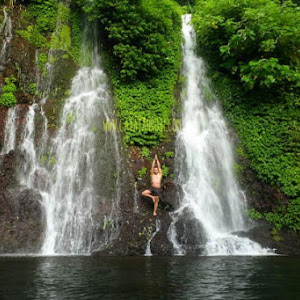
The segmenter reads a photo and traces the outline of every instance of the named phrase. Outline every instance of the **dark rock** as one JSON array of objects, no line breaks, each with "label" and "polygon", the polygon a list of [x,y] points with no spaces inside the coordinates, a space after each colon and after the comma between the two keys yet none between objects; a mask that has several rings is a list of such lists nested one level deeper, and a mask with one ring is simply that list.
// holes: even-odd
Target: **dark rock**
[{"label": "dark rock", "polygon": [[203,235],[204,231],[201,223],[196,219],[191,211],[186,207],[177,218],[175,225],[177,234],[177,240],[181,243],[182,247],[187,255],[200,255],[203,251],[202,247],[206,242],[205,236]]},{"label": "dark rock", "polygon": [[0,197],[0,232],[1,238],[0,249],[0,253],[34,253],[38,252],[41,246],[42,236],[44,229],[42,214],[42,209],[40,203],[41,197],[37,192],[28,189],[24,190],[12,189],[5,197],[2,193]]},{"label": "dark rock", "polygon": [[300,243],[299,234],[295,232],[291,232],[286,230],[276,231],[271,225],[264,221],[257,222],[257,226],[251,229],[247,232],[239,232],[237,233],[239,236],[251,238],[250,239],[257,242],[265,248],[276,249],[276,254],[289,255],[300,255]]}]

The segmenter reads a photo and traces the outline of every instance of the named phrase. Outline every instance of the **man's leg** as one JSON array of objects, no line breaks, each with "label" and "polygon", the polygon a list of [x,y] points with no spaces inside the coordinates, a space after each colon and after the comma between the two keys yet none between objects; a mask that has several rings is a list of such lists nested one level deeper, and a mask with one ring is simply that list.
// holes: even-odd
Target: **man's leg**
[{"label": "man's leg", "polygon": [[159,198],[157,195],[155,198],[154,196],[154,207],[153,216],[156,216],[157,214],[157,210],[158,206]]},{"label": "man's leg", "polygon": [[144,190],[142,193],[142,196],[148,197],[152,199],[153,202],[155,202],[155,197],[151,195],[151,191],[147,189],[148,190]]}]

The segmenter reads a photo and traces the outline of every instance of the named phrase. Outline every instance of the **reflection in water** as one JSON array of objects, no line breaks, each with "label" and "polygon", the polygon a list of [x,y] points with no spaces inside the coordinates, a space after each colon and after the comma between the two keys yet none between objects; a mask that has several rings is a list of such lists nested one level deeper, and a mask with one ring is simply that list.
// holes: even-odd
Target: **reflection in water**
[{"label": "reflection in water", "polygon": [[107,258],[85,257],[1,257],[0,262],[0,299],[134,299],[230,299],[296,299],[300,291],[299,284],[299,276],[300,258],[278,257],[174,257],[171,258],[145,257],[124,258],[120,257]]}]

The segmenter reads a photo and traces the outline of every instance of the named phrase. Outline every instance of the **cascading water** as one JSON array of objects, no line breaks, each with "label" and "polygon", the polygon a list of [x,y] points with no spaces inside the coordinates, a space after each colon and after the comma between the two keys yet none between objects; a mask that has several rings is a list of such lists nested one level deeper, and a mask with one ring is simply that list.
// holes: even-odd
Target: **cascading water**
[{"label": "cascading water", "polygon": [[161,224],[160,220],[156,220],[155,224],[156,226],[155,232],[153,232],[150,239],[148,240],[145,253],[144,256],[152,256],[151,247],[151,243],[154,238],[158,232],[159,232],[161,228]]},{"label": "cascading water", "polygon": [[116,131],[106,132],[102,130],[102,122],[107,122],[112,116],[112,111],[106,76],[99,66],[89,68],[85,67],[81,69],[73,80],[71,92],[71,96],[66,100],[61,117],[61,126],[55,138],[49,141],[48,152],[43,152],[44,147],[36,148],[35,143],[35,117],[38,110],[38,104],[31,105],[27,114],[26,126],[21,147],[24,159],[23,168],[20,173],[20,182],[28,188],[37,189],[42,196],[45,212],[46,230],[42,253],[46,255],[63,254],[89,254],[94,250],[107,244],[117,233],[120,190],[119,192],[120,161]]},{"label": "cascading water", "polygon": [[5,56],[7,49],[8,44],[11,42],[12,38],[12,25],[11,18],[8,14],[6,10],[6,7],[3,8],[4,18],[3,23],[0,29],[0,33],[3,33],[4,35],[3,43],[0,55],[0,66],[2,69],[5,62]]},{"label": "cascading water", "polygon": [[[99,121],[108,118],[109,108],[106,77],[102,70],[98,68],[82,68],[73,80],[71,97],[67,100],[62,112],[62,124],[57,136],[53,142],[50,156],[55,161],[49,175],[52,181],[48,190],[42,192],[47,216],[47,229],[45,241],[43,247],[43,253],[47,254],[69,252],[67,253],[87,254],[91,252],[93,246],[96,222],[95,216],[97,211],[95,207],[98,201],[95,185],[95,166],[97,151],[96,147],[107,147],[98,144],[95,128],[99,127]],[[115,209],[106,216],[106,220],[115,220]],[[105,201],[105,191],[100,189],[100,199],[103,191]],[[118,201],[118,195],[115,195],[114,204]],[[107,172],[102,163],[103,172]],[[100,163],[98,167],[102,168]]]},{"label": "cascading water", "polygon": [[266,254],[271,251],[264,249],[258,244],[246,238],[239,237],[231,232],[246,230],[246,226],[243,216],[246,207],[245,198],[239,189],[234,177],[232,168],[233,164],[233,155],[225,122],[217,102],[213,99],[214,97],[205,74],[204,61],[195,54],[196,43],[195,38],[195,33],[191,25],[191,15],[184,15],[182,33],[184,37],[183,56],[183,74],[186,78],[186,86],[181,96],[183,103],[182,128],[178,135],[177,152],[178,180],[182,188],[182,196],[180,208],[172,214],[173,221],[169,229],[169,239],[173,242],[175,254],[185,254],[184,244],[179,241],[176,226],[179,219],[187,212],[190,219],[198,224],[197,234],[201,237],[205,245],[201,252],[205,255],[251,255]]},{"label": "cascading water", "polygon": [[[104,123],[110,122],[113,117],[112,99],[109,93],[109,87],[107,78],[100,65],[96,39],[94,39],[93,50],[89,55],[93,67],[82,67],[73,79],[70,97],[65,100],[60,119],[60,127],[56,133],[48,134],[48,122],[44,109],[51,92],[55,66],[50,63],[46,64],[47,72],[47,78],[41,78],[37,72],[37,85],[42,99],[28,107],[24,124],[18,145],[16,145],[16,117],[18,108],[13,108],[8,111],[4,141],[4,146],[0,154],[6,154],[11,150],[16,150],[21,159],[18,173],[19,181],[23,188],[37,191],[41,194],[45,226],[44,241],[41,251],[42,255],[71,254],[86,255],[107,245],[118,233],[121,165],[117,132],[104,130]],[[48,57],[57,55],[51,49]]]},{"label": "cascading water", "polygon": [[17,126],[16,122],[17,114],[17,106],[13,107],[8,110],[5,128],[4,137],[4,141],[3,145],[4,145],[0,153],[0,155],[4,155],[9,153],[10,151],[15,149],[16,139],[16,134]]}]

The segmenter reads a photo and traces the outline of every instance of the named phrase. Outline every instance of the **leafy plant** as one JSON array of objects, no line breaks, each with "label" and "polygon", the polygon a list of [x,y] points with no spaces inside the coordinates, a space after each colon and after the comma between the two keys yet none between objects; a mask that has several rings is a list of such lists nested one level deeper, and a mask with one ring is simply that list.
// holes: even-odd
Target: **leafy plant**
[{"label": "leafy plant", "polygon": [[193,20],[196,29],[198,44],[202,55],[206,56],[213,65],[219,66],[221,70],[240,80],[243,85],[249,89],[259,88],[266,89],[282,87],[289,89],[299,87],[299,54],[297,54],[300,44],[300,12],[291,1],[255,0],[218,0],[198,0]]},{"label": "leafy plant", "polygon": [[149,159],[151,155],[151,150],[150,152],[149,148],[145,147],[142,147],[141,152],[141,156],[145,158]]},{"label": "leafy plant", "polygon": [[[73,11],[60,1],[56,0],[49,0],[47,1],[37,0],[30,1],[29,9],[24,18],[28,25],[26,30],[17,30],[17,32],[21,37],[25,39],[30,43],[43,50],[43,51],[51,48],[55,50],[64,50],[72,57],[75,62],[79,64],[80,54],[81,32],[80,16],[76,7],[73,7]],[[42,65],[43,68],[46,61]],[[64,57],[67,57],[65,53]]]},{"label": "leafy plant", "polygon": [[16,92],[17,88],[15,84],[16,80],[14,77],[6,77],[4,81],[5,81],[5,85],[2,88],[2,93],[0,97],[0,105],[4,106],[5,107],[10,107],[14,106],[17,102],[16,98],[13,93]]},{"label": "leafy plant", "polygon": [[56,157],[55,156],[51,156],[49,159],[49,164],[52,165],[56,164]]},{"label": "leafy plant", "polygon": [[113,225],[113,221],[109,219],[105,216],[104,223],[103,224],[103,228],[101,229],[105,230]]},{"label": "leafy plant", "polygon": [[39,48],[46,47],[47,47],[47,40],[40,32],[37,26],[33,25],[29,25],[26,30],[16,30],[17,34],[26,40],[30,43],[34,45]]},{"label": "leafy plant", "polygon": [[69,113],[67,116],[66,121],[67,125],[69,125],[75,120],[76,116],[76,114],[74,113]]},{"label": "leafy plant", "polygon": [[116,103],[117,113],[122,125],[123,139],[125,144],[133,144],[141,146],[152,146],[156,145],[165,138],[165,130],[170,123],[171,111],[174,103],[173,94],[173,89],[176,83],[180,66],[181,42],[181,22],[179,5],[170,0],[147,0],[85,1],[77,0],[76,2],[81,5],[91,18],[97,18],[101,24],[106,52],[106,69],[110,72]]},{"label": "leafy plant", "polygon": [[38,65],[41,70],[44,70],[46,64],[48,60],[48,55],[44,53],[39,53],[38,58]]},{"label": "leafy plant", "polygon": [[253,208],[252,208],[248,211],[248,215],[251,219],[256,220],[260,220],[264,218],[263,214],[257,211]]},{"label": "leafy plant", "polygon": [[54,30],[56,26],[56,19],[58,11],[58,0],[46,0],[48,1],[40,0],[31,0],[30,3],[30,11],[32,15],[35,19],[38,29],[42,32],[45,32],[54,31]]},{"label": "leafy plant", "polygon": [[29,87],[29,91],[31,95],[37,95],[37,87],[36,83],[30,83],[28,89]]},{"label": "leafy plant", "polygon": [[167,176],[168,178],[169,172],[169,167],[165,166],[167,165],[162,165],[161,170],[162,168],[162,176],[166,178]]},{"label": "leafy plant", "polygon": [[0,97],[0,105],[7,107],[11,107],[15,105],[17,102],[16,97],[12,94],[14,93],[9,92],[7,93],[3,93]]},{"label": "leafy plant", "polygon": [[249,217],[255,220],[259,220],[264,219],[273,225],[275,230],[280,230],[284,228],[288,228],[290,230],[295,231],[300,231],[300,198],[296,198],[298,199],[291,200],[287,206],[278,206],[271,212],[261,213],[252,208],[249,212]]},{"label": "leafy plant", "polygon": [[146,167],[142,167],[139,171],[138,169],[138,176],[139,178],[143,178],[146,174],[147,172],[147,168]]},{"label": "leafy plant", "polygon": [[40,161],[41,165],[45,165],[48,159],[47,155],[42,155],[40,159]]},{"label": "leafy plant", "polygon": [[167,159],[175,157],[174,156],[174,152],[172,151],[167,151],[169,152],[165,152],[165,156]]}]

